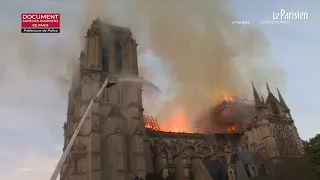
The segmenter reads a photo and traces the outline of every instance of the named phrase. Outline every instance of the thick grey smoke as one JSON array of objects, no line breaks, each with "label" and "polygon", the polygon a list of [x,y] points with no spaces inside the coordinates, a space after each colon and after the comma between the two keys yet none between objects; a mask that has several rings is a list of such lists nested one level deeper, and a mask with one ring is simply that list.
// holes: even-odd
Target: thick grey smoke
[{"label": "thick grey smoke", "polygon": [[[73,75],[77,69],[79,51],[78,40],[73,36],[68,36],[68,34],[62,35],[52,35],[52,37],[43,34],[39,34],[36,36],[33,34],[21,34],[15,28],[4,30],[3,31],[0,36],[1,42],[1,51],[2,57],[0,61],[0,66],[4,68],[7,73],[6,77],[15,73],[15,80],[19,82],[19,76],[26,76],[31,79],[46,78],[65,96],[66,96],[67,91],[70,87],[71,80]],[[1,78],[0,80],[1,84],[14,83],[12,78],[11,80]],[[11,70],[16,72],[8,72]]]},{"label": "thick grey smoke", "polygon": [[[282,69],[276,66],[269,55],[269,45],[267,40],[258,28],[247,26],[232,25],[231,21],[236,20],[226,1],[216,0],[212,1],[178,0],[162,0],[152,1],[146,0],[124,1],[93,0],[85,1],[80,12],[83,17],[80,21],[80,32],[74,32],[60,38],[51,38],[52,42],[48,49],[39,49],[36,40],[28,35],[19,34],[15,32],[2,33],[1,40],[6,49],[13,49],[17,51],[9,54],[16,56],[1,59],[0,64],[4,65],[8,59],[17,59],[16,64],[30,76],[50,76],[57,88],[63,89],[63,93],[69,88],[71,76],[77,68],[76,64],[80,48],[79,41],[84,42],[84,36],[93,19],[100,17],[101,21],[131,28],[139,44],[139,55],[143,55],[146,49],[151,50],[161,61],[164,67],[164,72],[168,78],[169,87],[164,94],[174,94],[173,98],[163,103],[162,109],[159,114],[164,118],[180,111],[188,118],[195,119],[197,114],[221,100],[222,96],[228,95],[251,96],[250,80],[255,81],[258,90],[266,81],[278,86],[283,84],[285,75]],[[45,38],[49,41],[47,36],[39,36],[39,40]],[[145,70],[147,76],[155,75]],[[146,106],[145,109],[151,109],[156,107]],[[6,55],[10,52],[2,52]]]},{"label": "thick grey smoke", "polygon": [[[122,1],[118,3],[111,1],[96,0],[88,2],[85,6],[86,17],[90,20],[97,15],[112,23],[129,27],[137,38],[141,47],[151,49],[155,55],[160,58],[165,68],[165,72],[169,78],[169,87],[167,91],[175,94],[174,98],[165,103],[160,115],[166,115],[180,111],[187,115],[186,117],[195,118],[198,113],[216,103],[224,96],[229,95],[235,95],[251,97],[251,93],[250,80],[255,81],[258,90],[266,81],[271,80],[273,84],[281,86],[284,83],[285,75],[284,71],[273,62],[269,54],[269,44],[267,39],[258,28],[251,26],[232,25],[232,21],[236,19],[228,5],[227,1],[218,0],[210,1],[185,1],[177,0],[149,1],[145,0],[127,1]],[[105,6],[113,7],[114,11],[106,11]],[[153,107],[144,107],[147,109]]]}]

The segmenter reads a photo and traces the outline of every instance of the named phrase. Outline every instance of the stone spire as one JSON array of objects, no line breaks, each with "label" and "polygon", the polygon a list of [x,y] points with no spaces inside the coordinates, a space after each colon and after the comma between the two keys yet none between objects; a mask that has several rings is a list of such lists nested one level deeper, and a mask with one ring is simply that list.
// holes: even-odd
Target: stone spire
[{"label": "stone spire", "polygon": [[284,111],[289,111],[289,109],[286,104],[278,88],[277,89],[278,94],[280,105],[286,110]]},{"label": "stone spire", "polygon": [[253,92],[255,104],[257,109],[258,108],[262,106],[262,102],[257,92],[253,83],[254,82],[250,82],[252,83]]},{"label": "stone spire", "polygon": [[270,90],[268,83],[266,83],[266,85],[268,93],[267,98],[265,103],[268,104],[272,102],[275,103],[279,103],[279,102],[272,92]]},{"label": "stone spire", "polygon": [[271,93],[268,83],[266,83],[268,94],[272,94]]}]

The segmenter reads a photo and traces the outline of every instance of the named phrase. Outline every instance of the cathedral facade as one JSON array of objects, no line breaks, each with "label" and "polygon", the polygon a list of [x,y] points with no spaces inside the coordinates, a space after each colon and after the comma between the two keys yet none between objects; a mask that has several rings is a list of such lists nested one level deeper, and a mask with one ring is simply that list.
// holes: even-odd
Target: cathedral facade
[{"label": "cathedral facade", "polygon": [[[282,158],[297,157],[303,155],[303,145],[287,106],[279,91],[277,100],[268,88],[268,96],[265,101],[260,98],[253,85],[253,92],[255,101],[254,112],[250,114],[251,120],[244,124],[238,123],[234,130],[231,126],[231,131],[210,133],[203,132],[195,133],[176,133],[159,131],[145,126],[142,102],[142,84],[123,81],[119,81],[113,88],[105,89],[99,103],[94,104],[60,173],[60,180],[129,180],[136,176],[144,179],[151,174],[158,174],[165,179],[188,180],[217,180],[221,179],[238,180],[272,175],[272,170],[268,166],[269,162],[275,163],[280,162]],[[97,93],[107,76],[139,78],[137,55],[137,44],[129,29],[104,24],[97,18],[92,24],[87,33],[85,50],[81,52],[79,72],[74,78],[69,94],[67,120],[64,126],[65,149],[90,100]],[[215,112],[209,111],[203,121],[210,122],[210,117],[214,116]]]}]

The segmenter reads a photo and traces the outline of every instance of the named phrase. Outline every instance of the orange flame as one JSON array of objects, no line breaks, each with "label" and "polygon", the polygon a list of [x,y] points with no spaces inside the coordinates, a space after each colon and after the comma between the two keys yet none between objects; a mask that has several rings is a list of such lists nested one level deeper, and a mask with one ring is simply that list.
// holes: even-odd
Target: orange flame
[{"label": "orange flame", "polygon": [[146,129],[147,128],[153,129],[153,127],[150,122],[146,122],[145,125]]},{"label": "orange flame", "polygon": [[233,126],[228,126],[227,129],[227,131],[231,133],[236,131],[236,125],[231,125]]},{"label": "orange flame", "polygon": [[[180,113],[176,113],[178,114],[174,114],[166,123],[161,125],[161,131],[172,132],[191,132],[188,128],[186,122],[186,118]],[[144,117],[145,127],[151,129],[155,130],[160,131],[160,128],[158,124],[157,123],[156,118],[152,117],[153,116],[144,115]],[[228,126],[227,127],[227,131],[230,132],[235,132],[236,130],[236,125],[230,125]],[[231,116],[231,112],[228,108],[227,110],[223,111],[221,115],[226,117],[230,117]],[[223,100],[227,102],[233,102],[235,101],[233,97],[229,96],[224,96]]]},{"label": "orange flame", "polygon": [[234,98],[230,96],[224,96],[224,101],[229,102],[234,102]]},{"label": "orange flame", "polygon": [[[176,114],[170,118],[162,127],[161,125],[161,131],[172,132],[189,132],[185,124],[185,118],[181,115],[183,114]],[[146,114],[144,114],[144,119],[145,127],[153,130],[160,131],[160,128],[157,122],[156,118],[153,117]]]},{"label": "orange flame", "polygon": [[[229,133],[232,133],[236,131],[236,124],[233,123],[231,119],[230,121],[229,119],[230,125],[227,126],[226,129]],[[231,117],[232,115],[232,113],[230,109],[227,109],[221,113],[221,116],[224,117]],[[227,102],[233,102],[235,101],[233,97],[231,96],[224,96],[224,101]]]},{"label": "orange flame", "polygon": [[160,128],[157,122],[156,118],[153,117],[146,114],[144,114],[144,121],[145,127],[151,129],[160,131]]},{"label": "orange flame", "polygon": [[175,132],[189,132],[189,131],[186,125],[185,120],[185,119],[182,114],[178,113],[176,114],[170,118],[166,124],[160,127],[164,131],[170,132],[168,131]]}]

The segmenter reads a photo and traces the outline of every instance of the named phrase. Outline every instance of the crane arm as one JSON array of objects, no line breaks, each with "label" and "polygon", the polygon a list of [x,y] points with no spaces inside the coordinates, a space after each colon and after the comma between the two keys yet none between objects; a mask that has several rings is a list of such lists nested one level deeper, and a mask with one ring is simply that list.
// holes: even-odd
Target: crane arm
[{"label": "crane arm", "polygon": [[98,102],[99,99],[105,87],[106,88],[110,88],[117,83],[116,82],[112,77],[107,77],[104,83],[98,92],[96,96],[92,98],[85,111],[75,131],[70,140],[57,165],[50,179],[51,180],[56,180],[67,157],[70,152],[73,145],[79,133],[87,116],[90,111],[93,104],[93,103]]}]

